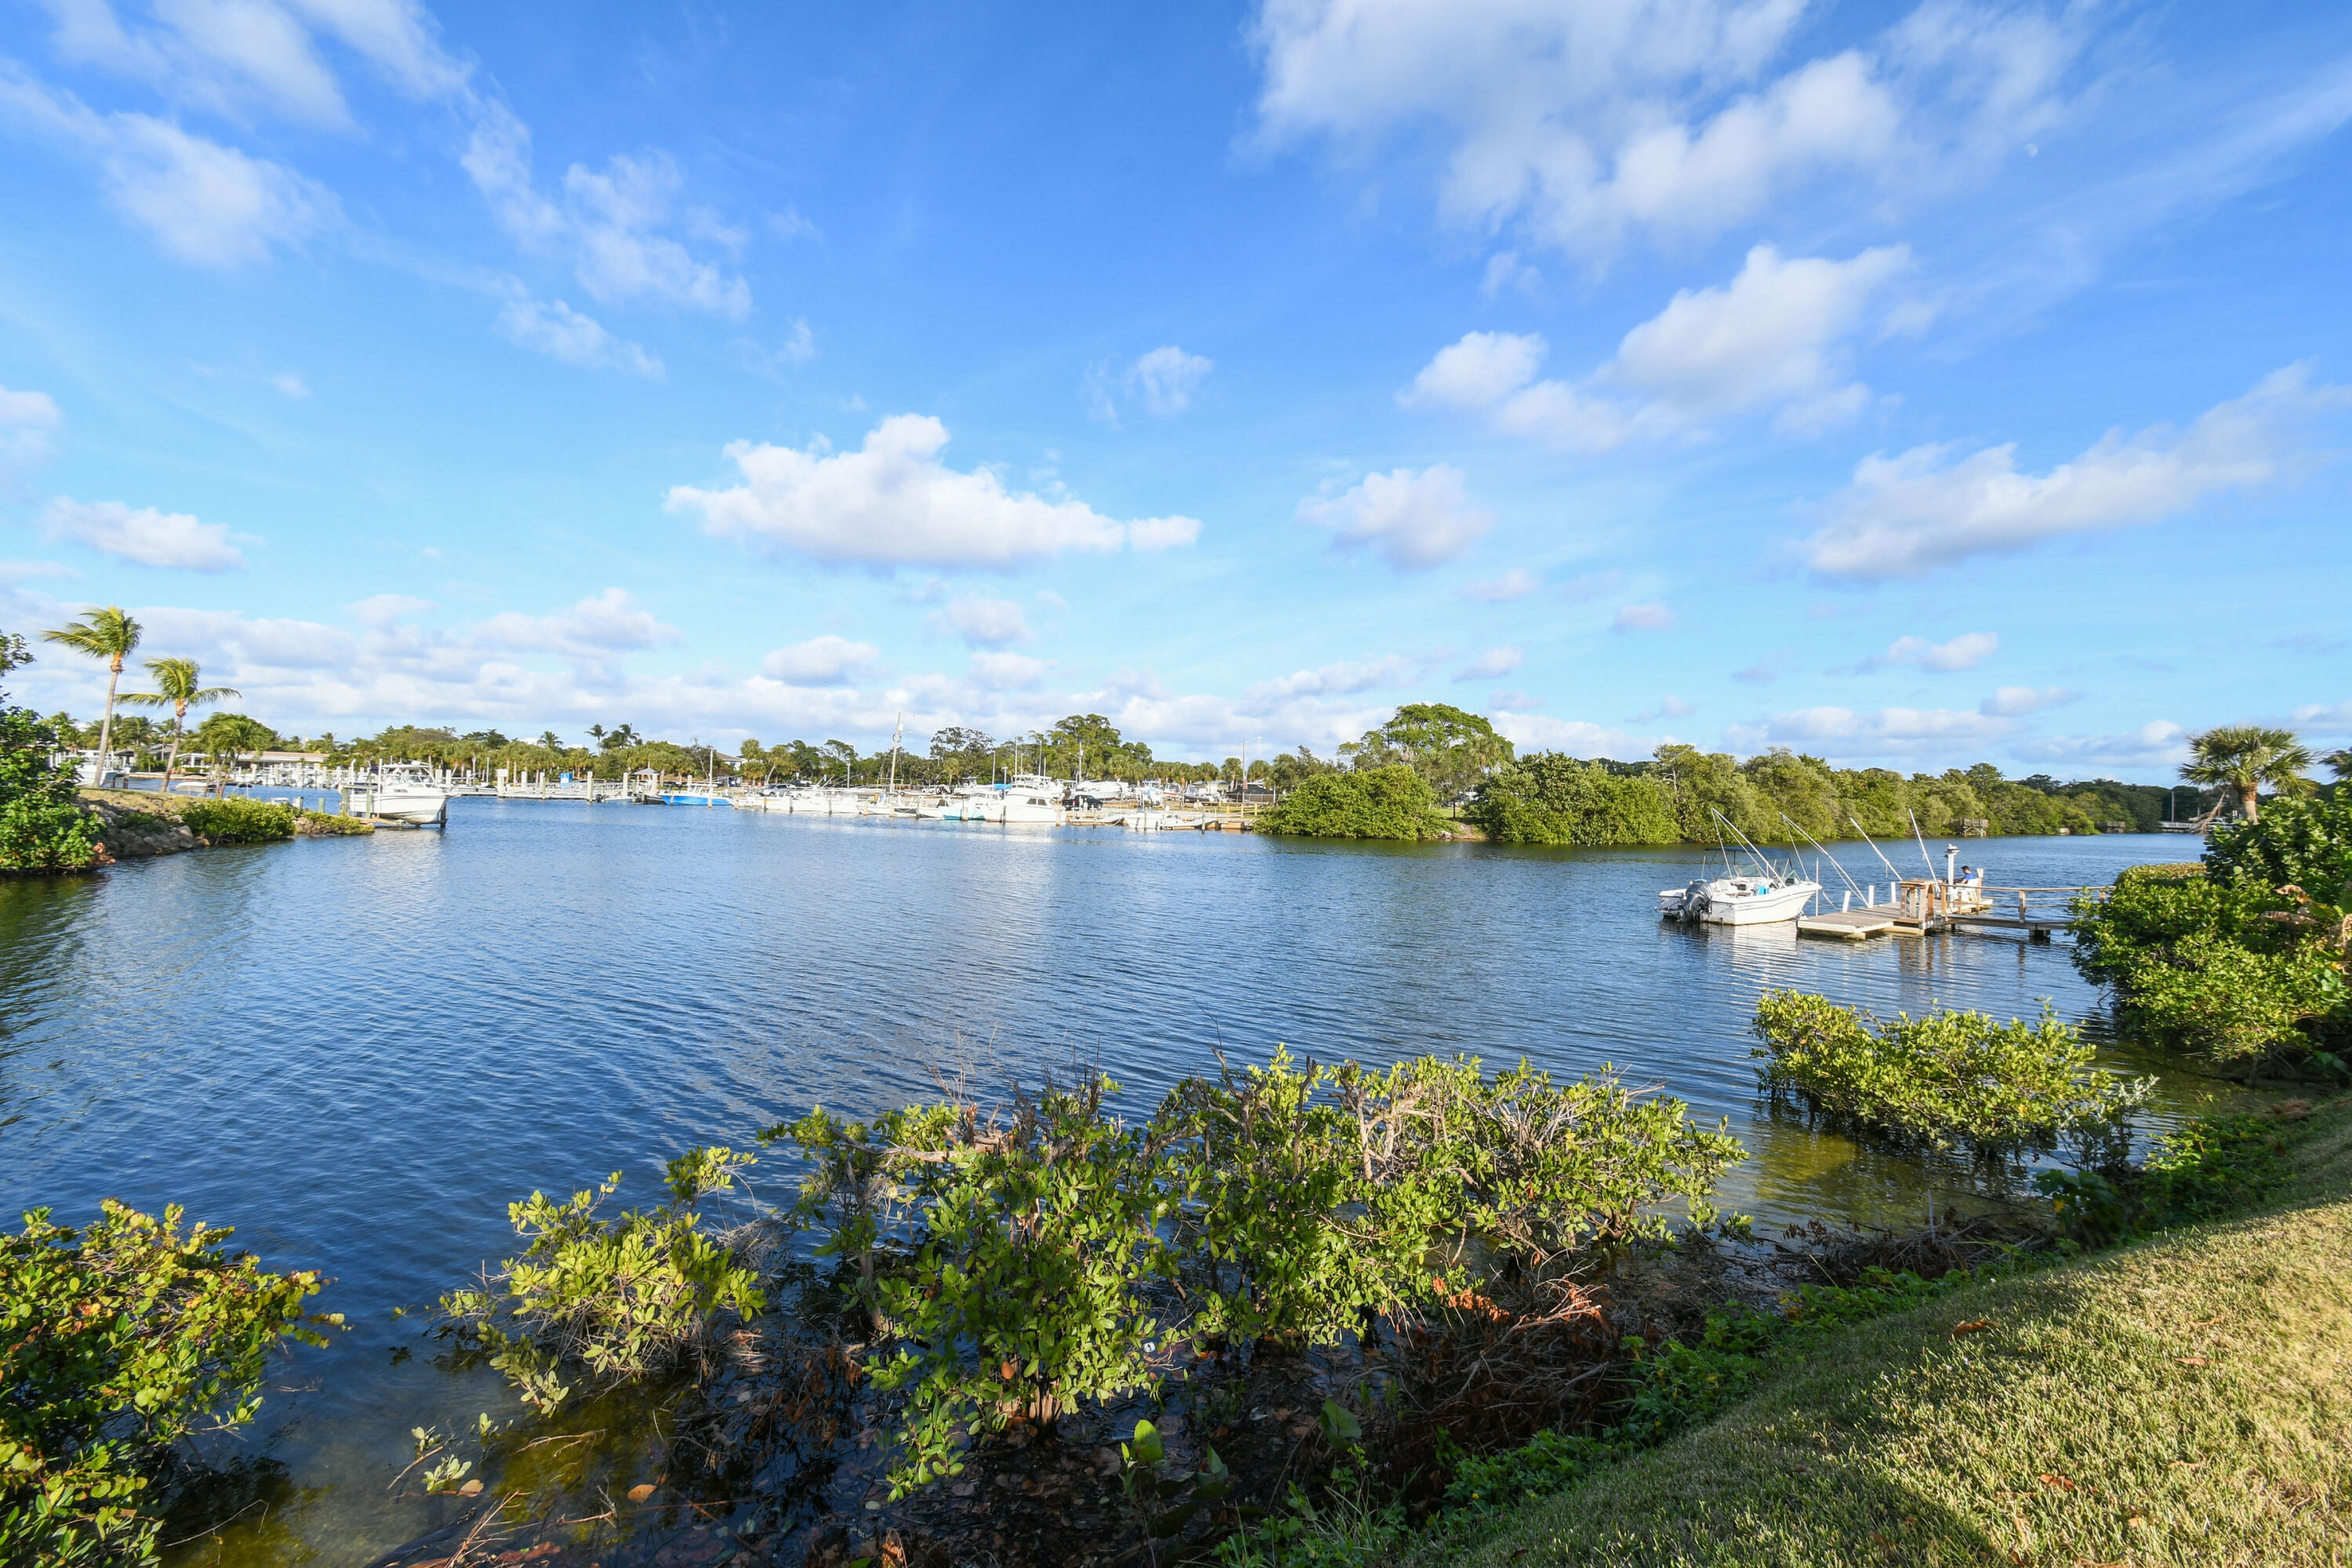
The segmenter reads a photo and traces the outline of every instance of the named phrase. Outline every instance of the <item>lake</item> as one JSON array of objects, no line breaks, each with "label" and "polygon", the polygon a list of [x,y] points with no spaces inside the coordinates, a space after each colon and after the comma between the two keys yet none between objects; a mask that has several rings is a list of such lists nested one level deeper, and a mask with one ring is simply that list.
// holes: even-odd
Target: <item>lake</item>
[{"label": "lake", "polygon": [[[1921,1169],[1769,1116],[1756,1096],[1748,1024],[1759,991],[1793,986],[1887,1012],[1944,1005],[2104,1023],[2101,1001],[2054,945],[1979,936],[1801,942],[1792,927],[1675,929],[1655,919],[1656,892],[1698,874],[1704,853],[1336,845],[1246,836],[1043,829],[467,799],[440,830],[180,855],[84,879],[0,883],[0,1202],[81,1222],[103,1195],[232,1226],[269,1267],[320,1269],[353,1331],[290,1362],[246,1449],[283,1459],[292,1479],[268,1527],[230,1531],[226,1562],[360,1563],[423,1528],[422,1505],[390,1497],[412,1426],[511,1407],[493,1381],[437,1370],[394,1307],[425,1303],[510,1248],[505,1205],[535,1188],[568,1193],[619,1168],[640,1202],[658,1190],[658,1162],[698,1142],[730,1142],[814,1102],[859,1114],[931,1096],[938,1072],[989,1082],[1098,1061],[1142,1116],[1170,1081],[1215,1060],[1258,1061],[1278,1042],[1321,1059],[1465,1052],[1574,1076],[1611,1065],[1729,1122],[1751,1152],[1722,1198],[1761,1220],[1916,1218],[1926,1197]],[[1969,841],[1962,850],[1998,886],[2104,885],[2126,864],[2192,858],[2194,840],[2126,837]],[[2160,1098],[2174,1115],[2228,1093],[2208,1080],[2175,1076]],[[1834,850],[1860,881],[1889,880],[1865,847]],[[1885,846],[1898,866],[1919,861],[1916,846]]]}]

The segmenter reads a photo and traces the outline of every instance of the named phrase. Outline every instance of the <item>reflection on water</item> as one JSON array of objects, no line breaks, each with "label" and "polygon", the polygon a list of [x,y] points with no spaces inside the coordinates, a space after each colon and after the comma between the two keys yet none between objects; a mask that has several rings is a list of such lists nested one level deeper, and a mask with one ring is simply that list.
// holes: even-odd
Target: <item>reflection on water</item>
[{"label": "reflection on water", "polygon": [[[1699,854],[1304,844],[1251,837],[991,828],[664,809],[458,801],[449,829],[175,856],[85,879],[0,884],[0,1202],[86,1217],[102,1194],[228,1224],[273,1267],[321,1268],[355,1331],[292,1363],[262,1445],[289,1470],[266,1530],[230,1526],[224,1561],[357,1563],[427,1526],[426,1505],[389,1496],[414,1426],[458,1426],[512,1408],[492,1378],[392,1356],[415,1338],[389,1319],[507,1250],[506,1203],[535,1188],[567,1192],[615,1167],[633,1173],[623,1198],[652,1192],[657,1161],[697,1141],[730,1139],[814,1101],[859,1114],[926,1095],[936,1066],[961,1057],[996,1078],[1097,1058],[1139,1111],[1219,1047],[1245,1061],[1280,1043],[1323,1058],[1465,1051],[1575,1075],[1610,1064],[1729,1121],[1751,1152],[1724,1197],[1762,1219],[1916,1215],[1925,1202],[1920,1168],[1769,1115],[1755,1096],[1747,1023],[1761,989],[1792,985],[1886,1012],[1946,1005],[2104,1022],[2058,946],[1994,937],[1800,941],[1792,927],[1679,929],[1655,921],[1655,891],[1690,878]],[[2000,886],[2104,884],[2121,865],[2179,856],[2171,839],[2000,840],[1969,846]],[[2185,1079],[2164,1090],[2176,1112],[2226,1089]],[[1860,847],[1840,855],[1861,881],[1885,875]]]}]

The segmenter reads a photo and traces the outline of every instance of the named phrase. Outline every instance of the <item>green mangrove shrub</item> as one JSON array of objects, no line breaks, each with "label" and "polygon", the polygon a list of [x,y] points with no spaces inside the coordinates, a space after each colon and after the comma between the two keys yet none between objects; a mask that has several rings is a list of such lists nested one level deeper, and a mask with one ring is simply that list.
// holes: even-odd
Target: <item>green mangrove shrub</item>
[{"label": "green mangrove shrub", "polygon": [[1474,1279],[1559,1275],[1675,1236],[1659,1205],[1682,1199],[1696,1225],[1716,1223],[1705,1199],[1740,1148],[1723,1130],[1695,1126],[1681,1102],[1628,1091],[1612,1077],[1559,1086],[1525,1066],[1490,1078],[1475,1060],[1426,1058],[1376,1072],[1349,1062],[1332,1069],[1278,1052],[1266,1066],[1180,1082],[1150,1117],[1130,1124],[1111,1113],[1118,1088],[1099,1076],[1018,1096],[999,1113],[958,1104],[912,1108],[870,1123],[845,1123],[819,1110],[765,1134],[798,1145],[806,1167],[797,1215],[818,1230],[845,1294],[868,1306],[878,1339],[875,1381],[905,1395],[901,1456],[890,1478],[901,1495],[961,1469],[966,1447],[1017,1419],[1049,1423],[1081,1405],[1149,1393],[1197,1354],[1330,1343],[1384,1317],[1402,1320]]},{"label": "green mangrove shrub", "polygon": [[2065,1134],[2096,1135],[2117,1127],[2147,1096],[2150,1080],[2127,1080],[2090,1067],[2095,1053],[2075,1026],[2059,1022],[2046,1008],[2040,1021],[2000,1024],[1982,1013],[1949,1011],[1885,1021],[1808,993],[1771,992],[1760,998],[1754,1022],[1761,1083],[1769,1094],[1790,1097],[1816,1114],[1905,1142],[1946,1146],[1962,1142],[1987,1153],[2050,1142]]},{"label": "green mangrove shrub", "polygon": [[1263,831],[1293,836],[1345,838],[1412,840],[1437,838],[1448,833],[1452,826],[1439,812],[1437,797],[1429,783],[1410,765],[1395,764],[1321,773],[1304,780],[1258,822]]},{"label": "green mangrove shrub", "polygon": [[283,841],[293,837],[299,817],[296,808],[280,803],[265,802],[239,796],[191,800],[181,807],[180,821],[199,837],[215,845],[251,844]]},{"label": "green mangrove shrub", "polygon": [[537,1191],[509,1206],[510,1224],[530,1245],[474,1288],[445,1294],[436,1309],[436,1329],[505,1373],[524,1400],[544,1415],[560,1407],[574,1390],[565,1379],[583,1373],[605,1386],[670,1370],[706,1346],[722,1312],[750,1317],[766,1305],[757,1274],[730,1247],[702,1231],[694,1205],[704,1194],[733,1185],[734,1173],[752,1158],[720,1148],[691,1150],[667,1168],[670,1203],[604,1218],[596,1211],[621,1185],[621,1173],[560,1203]]},{"label": "green mangrove shrub", "polygon": [[183,1209],[173,1205],[156,1218],[109,1199],[95,1222],[78,1230],[53,1223],[47,1209],[27,1212],[20,1233],[0,1236],[0,1561],[66,1565],[152,1561],[162,1520],[146,1506],[172,1446],[192,1434],[240,1425],[257,1413],[268,1354],[287,1339],[317,1345],[341,1317],[304,1311],[320,1282],[312,1272],[268,1273],[248,1254],[226,1249],[231,1229],[197,1225],[182,1229]]}]

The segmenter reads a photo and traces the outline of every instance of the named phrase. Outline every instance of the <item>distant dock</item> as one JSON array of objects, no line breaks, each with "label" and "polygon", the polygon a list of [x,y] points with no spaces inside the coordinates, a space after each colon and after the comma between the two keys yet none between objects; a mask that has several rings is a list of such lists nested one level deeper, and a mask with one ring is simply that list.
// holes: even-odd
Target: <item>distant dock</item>
[{"label": "distant dock", "polygon": [[1865,901],[1864,905],[1801,917],[1795,922],[1801,934],[1857,942],[1882,935],[1920,935],[1944,931],[2022,931],[2032,942],[2047,942],[2054,932],[2069,928],[2074,919],[2073,902],[2080,896],[2103,897],[2105,889],[2092,888],[1990,888],[1924,879],[1897,884],[1893,903]]}]

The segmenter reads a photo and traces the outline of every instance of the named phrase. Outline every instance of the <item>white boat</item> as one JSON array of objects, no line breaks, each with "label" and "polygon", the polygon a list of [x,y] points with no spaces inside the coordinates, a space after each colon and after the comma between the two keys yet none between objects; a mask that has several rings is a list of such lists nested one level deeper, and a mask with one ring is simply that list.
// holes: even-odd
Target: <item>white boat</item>
[{"label": "white boat", "polygon": [[1821,883],[1799,877],[1762,874],[1693,880],[1683,889],[1663,889],[1659,895],[1661,918],[1681,921],[1737,925],[1778,923],[1798,919],[1822,889]]},{"label": "white boat", "polygon": [[1066,820],[1060,783],[1039,775],[1016,775],[1011,783],[996,786],[981,803],[982,820],[1006,825],[1060,825]]},{"label": "white boat", "polygon": [[446,826],[448,792],[436,777],[432,770],[423,764],[397,763],[379,766],[371,784],[361,786],[370,815],[390,820]]}]

